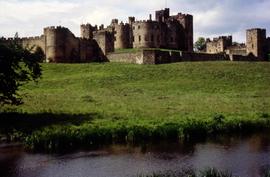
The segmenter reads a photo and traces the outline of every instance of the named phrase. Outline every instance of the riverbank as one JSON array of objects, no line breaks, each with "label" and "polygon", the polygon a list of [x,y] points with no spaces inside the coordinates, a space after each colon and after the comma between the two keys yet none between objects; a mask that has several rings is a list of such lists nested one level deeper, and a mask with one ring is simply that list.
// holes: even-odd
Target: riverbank
[{"label": "riverbank", "polygon": [[[130,146],[132,145],[109,145],[83,150],[81,149],[74,152],[46,154],[42,153],[34,153],[30,151],[26,151],[20,146],[0,148],[0,171],[1,177],[27,177],[31,176],[40,177],[56,175],[59,177],[73,176],[80,177],[90,176],[109,177],[155,177],[174,177],[187,176],[196,173],[198,177],[210,167],[219,171],[211,171],[224,174],[229,176],[248,177],[267,177],[270,165],[270,141],[269,133],[263,131],[263,133],[244,136],[238,136],[208,137],[205,141],[195,142],[185,142],[181,143],[161,141],[140,145]],[[208,173],[210,177],[212,173]]]},{"label": "riverbank", "polygon": [[270,128],[270,63],[266,62],[193,62],[157,66],[108,63],[102,64],[43,64],[43,77],[38,83],[30,83],[22,88],[20,93],[24,95],[24,104],[17,107],[9,106],[1,107],[0,122],[1,134],[8,135],[10,139],[24,141],[28,147],[35,149],[53,151],[64,148],[71,149],[83,146],[90,146],[101,143],[153,141],[163,139],[182,140],[207,136],[213,134],[221,133],[246,132]]}]

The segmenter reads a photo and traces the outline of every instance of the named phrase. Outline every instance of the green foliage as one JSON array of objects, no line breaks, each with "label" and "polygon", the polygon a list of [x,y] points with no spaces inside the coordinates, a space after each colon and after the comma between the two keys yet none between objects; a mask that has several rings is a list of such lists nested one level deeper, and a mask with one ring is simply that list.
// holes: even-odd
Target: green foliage
[{"label": "green foliage", "polygon": [[17,93],[18,88],[27,82],[33,80],[37,80],[41,75],[41,68],[38,62],[40,61],[40,56],[35,53],[31,53],[31,51],[23,48],[20,44],[18,38],[17,33],[13,42],[7,45],[0,43],[0,104],[17,104],[21,103],[21,99]]},{"label": "green foliage", "polygon": [[197,51],[204,51],[206,48],[206,42],[205,38],[201,37],[200,36],[196,42],[195,42],[194,46]]},{"label": "green foliage", "polygon": [[270,127],[270,123],[266,120],[262,119],[253,122],[248,120],[238,121],[232,122],[225,119],[223,124],[218,124],[214,121],[209,121],[190,119],[191,120],[177,121],[162,121],[158,120],[154,121],[139,120],[133,121],[129,121],[95,120],[78,125],[56,125],[44,128],[40,130],[34,131],[31,135],[26,137],[25,141],[27,146],[32,149],[51,152],[63,151],[63,146],[65,150],[71,150],[83,147],[89,147],[119,142],[132,144],[152,142],[163,140],[184,141],[192,139],[198,139],[205,138],[209,135],[214,134],[216,135],[225,133],[242,132],[249,131],[247,132],[262,130]]},{"label": "green foliage", "polygon": [[38,61],[39,60],[40,62],[44,62],[46,58],[45,54],[41,47],[37,46],[35,49],[34,54]]}]

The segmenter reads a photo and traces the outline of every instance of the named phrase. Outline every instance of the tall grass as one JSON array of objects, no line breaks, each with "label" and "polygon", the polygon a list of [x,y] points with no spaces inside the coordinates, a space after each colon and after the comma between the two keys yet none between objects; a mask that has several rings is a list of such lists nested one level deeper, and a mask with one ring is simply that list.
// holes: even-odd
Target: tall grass
[{"label": "tall grass", "polygon": [[67,126],[59,125],[51,126],[34,132],[25,138],[26,145],[32,149],[51,152],[55,152],[64,150],[71,150],[84,147],[94,147],[100,145],[115,143],[128,143],[132,144],[152,142],[164,140],[183,141],[188,141],[205,138],[209,135],[217,135],[238,133],[242,133],[246,132],[250,133],[253,131],[261,131],[270,127],[270,119],[261,118],[260,120],[238,120],[232,121],[225,118],[221,122],[217,122],[216,115],[212,119],[206,120],[198,120],[194,119],[182,120],[158,121],[160,120],[152,121],[139,120],[133,121],[128,121],[120,120],[116,121],[110,120],[95,120],[90,123],[84,123],[80,125],[65,125]]}]

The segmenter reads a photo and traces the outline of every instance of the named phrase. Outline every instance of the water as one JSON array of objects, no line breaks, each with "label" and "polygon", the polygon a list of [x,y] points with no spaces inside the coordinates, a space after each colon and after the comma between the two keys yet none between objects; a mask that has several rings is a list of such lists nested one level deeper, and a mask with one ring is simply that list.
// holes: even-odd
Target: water
[{"label": "water", "polygon": [[220,170],[226,170],[230,171],[235,175],[243,177],[255,177],[259,176],[263,168],[270,167],[270,135],[266,134],[258,134],[246,138],[234,137],[211,140],[202,143],[188,144],[161,143],[157,145],[147,145],[140,147],[118,146],[112,146],[93,151],[72,153],[72,154],[59,155],[37,154],[26,152],[20,147],[0,147],[0,176],[3,177],[117,177],[136,176],[139,174],[150,174],[153,172],[163,172],[169,170],[176,171],[185,168],[191,168],[199,170],[208,167],[215,167]]}]

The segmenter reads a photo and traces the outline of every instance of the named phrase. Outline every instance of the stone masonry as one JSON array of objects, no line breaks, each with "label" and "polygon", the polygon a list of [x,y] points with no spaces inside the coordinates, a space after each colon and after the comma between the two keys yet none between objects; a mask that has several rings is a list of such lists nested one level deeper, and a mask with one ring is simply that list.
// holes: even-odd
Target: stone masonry
[{"label": "stone masonry", "polygon": [[259,60],[265,60],[267,59],[267,55],[268,51],[270,54],[270,38],[266,38],[266,29],[255,28],[253,29],[248,29],[246,32],[246,44],[233,44],[232,41],[232,36],[230,36],[226,37],[222,36],[218,38],[214,38],[213,40],[207,39],[206,44],[206,49],[207,53],[225,53],[229,55],[251,56],[254,56],[254,59]]}]

